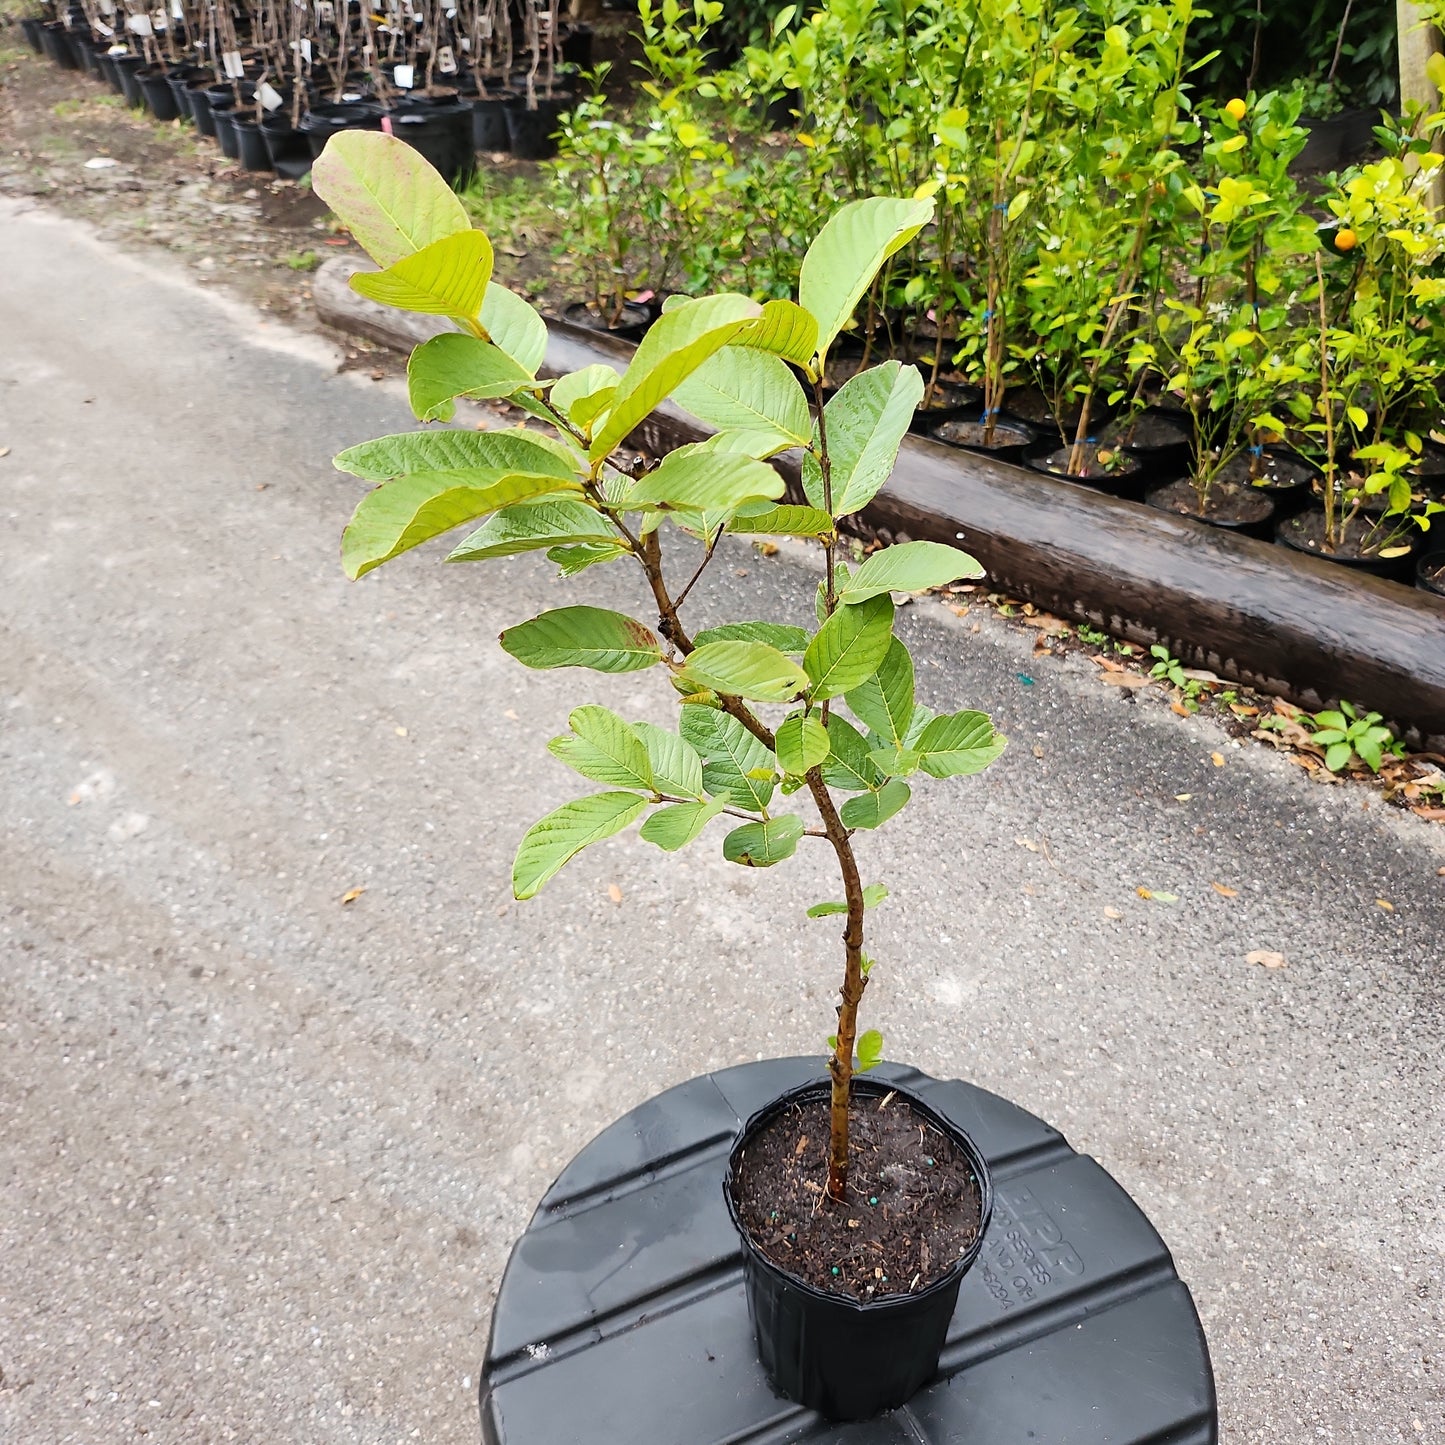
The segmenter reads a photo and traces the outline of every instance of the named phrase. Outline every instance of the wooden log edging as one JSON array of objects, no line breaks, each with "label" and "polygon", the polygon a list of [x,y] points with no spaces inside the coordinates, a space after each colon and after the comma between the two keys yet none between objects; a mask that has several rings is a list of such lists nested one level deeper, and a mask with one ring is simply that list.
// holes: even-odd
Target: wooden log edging
[{"label": "wooden log edging", "polygon": [[[1073,621],[1087,621],[1144,646],[1160,642],[1187,663],[1314,708],[1345,698],[1380,712],[1413,739],[1439,751],[1445,744],[1445,599],[1353,572],[1344,567],[1006,464],[911,436],[905,440],[894,476],[861,517],[866,526],[962,546],[986,566],[992,586]],[[313,294],[321,321],[404,351],[448,326],[386,309],[359,296],[346,284],[358,262],[340,257],[317,271]],[[625,364],[632,347],[563,323],[552,323],[544,374],[557,375],[600,361]],[[706,435],[708,429],[669,405],[650,418],[631,440],[658,454]],[[797,488],[797,459],[782,458],[779,467]]]}]

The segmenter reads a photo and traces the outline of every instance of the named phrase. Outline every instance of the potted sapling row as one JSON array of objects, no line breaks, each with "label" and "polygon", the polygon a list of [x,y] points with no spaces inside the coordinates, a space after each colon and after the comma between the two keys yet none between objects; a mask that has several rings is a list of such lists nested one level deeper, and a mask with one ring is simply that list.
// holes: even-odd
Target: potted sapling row
[{"label": "potted sapling row", "polygon": [[[373,483],[342,537],[343,567],[354,578],[457,526],[474,525],[449,556],[467,562],[542,550],[567,576],[598,565],[639,568],[652,603],[646,620],[581,602],[553,609],[504,629],[501,647],[525,666],[652,674],[679,706],[675,730],[626,719],[582,694],[550,752],[600,789],[564,804],[524,832],[511,871],[515,897],[530,900],[578,852],[640,822],[642,839],[672,853],[712,830],[731,864],[770,868],[809,846],[833,856],[842,897],[820,901],[809,913],[842,921],[836,1025],[817,1083],[773,1102],[743,1126],[720,1184],[740,1233],[760,1359],[781,1391],[836,1418],[863,1417],[901,1403],[934,1373],[961,1278],[978,1254],[992,1203],[987,1168],[972,1140],[920,1100],[860,1077],[882,1054],[878,1031],[858,1027],[870,972],[865,916],[887,893],[864,873],[862,841],[897,814],[921,779],[969,776],[991,763],[1005,747],[985,713],[970,709],[938,714],[917,702],[909,650],[893,633],[893,593],[982,575],[972,557],[939,543],[905,542],[849,566],[838,531],[886,482],[924,384],[916,368],[891,360],[853,377],[813,415],[829,350],[883,263],[931,220],[933,201],[869,198],[847,204],[824,225],[802,263],[798,299],[759,303],[736,293],[673,300],[620,372],[598,363],[550,382],[538,380],[547,330],[531,306],[490,280],[491,247],[442,180],[390,137],[355,132],[333,138],[314,169],[314,187],[384,271],[352,279],[361,294],[388,305],[451,318],[459,329],[418,346],[407,369],[411,406],[421,421],[449,419],[457,397],[508,398],[549,430],[420,430],[362,443],[340,454],[336,465]],[[822,552],[815,617],[735,621],[697,631],[689,609],[728,535],[801,537]],[[669,398],[718,431],[712,440],[679,448],[651,467],[617,449]],[[770,456],[801,448],[806,503],[789,506]]]}]

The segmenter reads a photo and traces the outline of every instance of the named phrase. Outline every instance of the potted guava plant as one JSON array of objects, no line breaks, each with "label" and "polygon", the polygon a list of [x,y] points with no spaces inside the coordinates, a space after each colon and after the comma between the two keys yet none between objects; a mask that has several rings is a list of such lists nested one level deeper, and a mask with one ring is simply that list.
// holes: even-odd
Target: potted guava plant
[{"label": "potted guava plant", "polygon": [[[865,882],[856,840],[898,814],[918,779],[969,776],[995,760],[1005,742],[980,710],[936,714],[916,700],[912,659],[893,631],[893,594],[982,575],[971,556],[934,542],[904,542],[850,565],[838,531],[886,482],[924,384],[916,368],[891,360],[853,377],[823,406],[821,386],[829,349],[883,263],[929,224],[933,202],[872,197],[844,205],[822,228],[802,264],[798,299],[757,302],[738,294],[672,298],[622,373],[599,363],[550,381],[537,378],[548,335],[535,310],[490,279],[492,249],[445,183],[410,149],[386,135],[354,131],[333,137],[314,168],[314,187],[383,270],[353,277],[355,289],[379,303],[452,319],[459,329],[418,345],[407,368],[411,407],[422,422],[450,419],[457,397],[508,398],[549,430],[418,430],[362,443],[339,454],[336,465],[373,483],[342,535],[342,565],[353,579],[436,536],[479,523],[449,554],[465,562],[542,550],[568,575],[619,562],[640,568],[656,611],[655,623],[586,604],[563,606],[504,629],[500,645],[526,667],[657,673],[680,703],[676,732],[582,700],[551,753],[602,789],[565,804],[526,829],[512,867],[515,897],[530,900],[574,855],[641,820],[641,838],[671,852],[720,823],[724,858],[743,867],[773,867],[813,838],[836,858],[844,897],[820,902],[809,913],[843,920],[837,1025],[817,1084],[773,1102],[743,1126],[723,1187],[739,1230],[761,1362],[783,1392],[836,1418],[860,1418],[902,1403],[933,1374],[962,1276],[978,1254],[992,1203],[986,1165],[971,1139],[919,1100],[859,1078],[882,1054],[877,1030],[858,1031],[858,1012],[871,972],[864,922],[887,890]],[[801,537],[822,550],[814,619],[738,620],[695,632],[685,609],[726,535]],[[653,465],[617,448],[669,397],[717,431],[709,440],[677,449]],[[770,456],[802,448],[805,502],[789,504]],[[681,569],[670,556],[686,533]]]}]

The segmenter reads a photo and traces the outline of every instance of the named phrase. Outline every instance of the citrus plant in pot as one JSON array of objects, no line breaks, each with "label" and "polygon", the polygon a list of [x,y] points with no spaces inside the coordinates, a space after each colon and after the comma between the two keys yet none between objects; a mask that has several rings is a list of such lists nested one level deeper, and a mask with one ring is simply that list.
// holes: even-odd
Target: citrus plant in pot
[{"label": "citrus plant in pot", "polygon": [[[529,900],[576,854],[641,820],[642,839],[675,852],[717,822],[724,858],[743,867],[773,867],[815,841],[835,857],[844,894],[809,911],[843,920],[837,1026],[817,1086],[775,1102],[746,1124],[733,1150],[724,1188],[740,1233],[761,1360],[782,1391],[835,1417],[862,1417],[901,1403],[933,1374],[962,1276],[978,1253],[992,1202],[986,1167],[970,1139],[921,1102],[855,1077],[881,1056],[877,1031],[858,1032],[858,1011],[874,964],[866,951],[865,915],[886,893],[864,879],[856,841],[898,813],[918,779],[976,774],[1005,747],[986,714],[971,709],[939,714],[916,702],[913,661],[893,630],[893,593],[982,575],[972,557],[938,543],[906,542],[849,565],[838,524],[864,507],[887,479],[924,384],[916,369],[891,360],[854,377],[812,415],[800,372],[819,400],[827,352],[881,265],[930,221],[932,201],[867,198],[844,206],[822,227],[802,266],[798,299],[759,303],[735,293],[672,300],[622,373],[600,363],[547,382],[536,377],[547,343],[544,323],[524,301],[490,281],[492,248],[439,177],[391,137],[359,132],[333,137],[314,170],[314,187],[384,271],[353,278],[360,293],[385,304],[450,318],[460,329],[419,345],[407,368],[412,409],[422,421],[449,419],[457,397],[508,398],[548,430],[420,430],[362,443],[340,454],[336,465],[373,482],[343,534],[342,563],[353,579],[433,537],[479,522],[449,556],[467,562],[542,550],[568,575],[617,562],[641,569],[655,622],[584,604],[559,607],[505,629],[500,645],[525,666],[656,673],[680,703],[676,732],[580,700],[551,753],[602,789],[563,805],[525,831],[512,870],[514,895]],[[727,535],[805,538],[821,550],[823,575],[809,623],[744,618],[694,633],[685,608]],[[709,441],[679,448],[653,466],[617,449],[669,397],[718,431]],[[783,503],[784,482],[767,458],[801,447],[806,503]]]}]

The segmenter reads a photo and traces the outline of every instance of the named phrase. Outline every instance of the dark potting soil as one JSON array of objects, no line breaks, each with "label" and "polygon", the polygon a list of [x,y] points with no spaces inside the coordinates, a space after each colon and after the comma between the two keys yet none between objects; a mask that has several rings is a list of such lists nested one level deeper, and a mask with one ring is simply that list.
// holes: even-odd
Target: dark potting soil
[{"label": "dark potting soil", "polygon": [[1158,450],[1187,443],[1188,433],[1177,416],[1147,410],[1128,422],[1115,422],[1106,427],[1099,438],[1103,444],[1147,451]]},{"label": "dark potting soil", "polygon": [[933,433],[936,438],[952,445],[978,448],[1003,449],[1028,445],[1034,438],[1033,434],[1006,422],[995,424],[992,441],[985,441],[986,424],[976,421],[950,420],[940,424]]},{"label": "dark potting soil", "polygon": [[1056,416],[1052,402],[1040,388],[1033,386],[1011,387],[1007,392],[1006,407],[1009,412],[1034,425],[1045,428],[1057,426],[1064,434],[1072,434],[1077,427],[1082,413],[1081,406],[1076,399],[1069,402],[1063,416]]},{"label": "dark potting soil", "polygon": [[1250,457],[1247,452],[1234,457],[1219,471],[1218,480],[1223,483],[1256,486],[1264,490],[1292,488],[1309,485],[1319,474],[1307,461],[1290,453],[1266,450],[1262,455],[1257,477],[1250,478]]},{"label": "dark potting soil", "polygon": [[941,379],[934,384],[931,391],[925,387],[925,395],[917,410],[923,416],[965,408],[977,404],[981,394],[977,388],[965,384],[948,382]]},{"label": "dark potting soil", "polygon": [[1378,525],[1380,519],[1361,513],[1347,522],[1341,542],[1331,550],[1325,547],[1324,515],[1322,510],[1312,509],[1286,521],[1281,528],[1281,535],[1287,534],[1292,545],[1309,552],[1349,560],[1369,560],[1378,558],[1382,547],[1387,541],[1411,548],[1419,535],[1406,531],[1403,538],[1392,535],[1392,527]]},{"label": "dark potting soil", "polygon": [[1419,580],[1426,589],[1445,597],[1445,556],[1441,556],[1425,560],[1420,569]]},{"label": "dark potting soil", "polygon": [[1120,478],[1137,474],[1142,468],[1138,459],[1114,447],[1086,443],[1082,450],[1082,465],[1078,471],[1070,473],[1068,468],[1073,448],[1069,446],[1060,447],[1035,460],[1033,465],[1053,475],[1067,479],[1094,481],[1109,478]]},{"label": "dark potting soil", "polygon": [[739,1170],[735,1196],[739,1217],[756,1247],[783,1270],[818,1289],[864,1301],[918,1291],[943,1275],[976,1238],[981,1218],[981,1190],[969,1164],[955,1142],[892,1093],[880,1099],[856,1098],[850,1111],[849,1200],[841,1204],[825,1197],[830,1108],[826,1099],[807,1101],[784,1111],[750,1141]]},{"label": "dark potting soil", "polygon": [[1270,515],[1273,505],[1269,497],[1254,489],[1217,481],[1209,488],[1206,505],[1201,512],[1198,493],[1189,481],[1181,479],[1160,488],[1151,494],[1151,503],[1159,508],[1198,518],[1202,516],[1221,523],[1246,524],[1262,521]]}]

